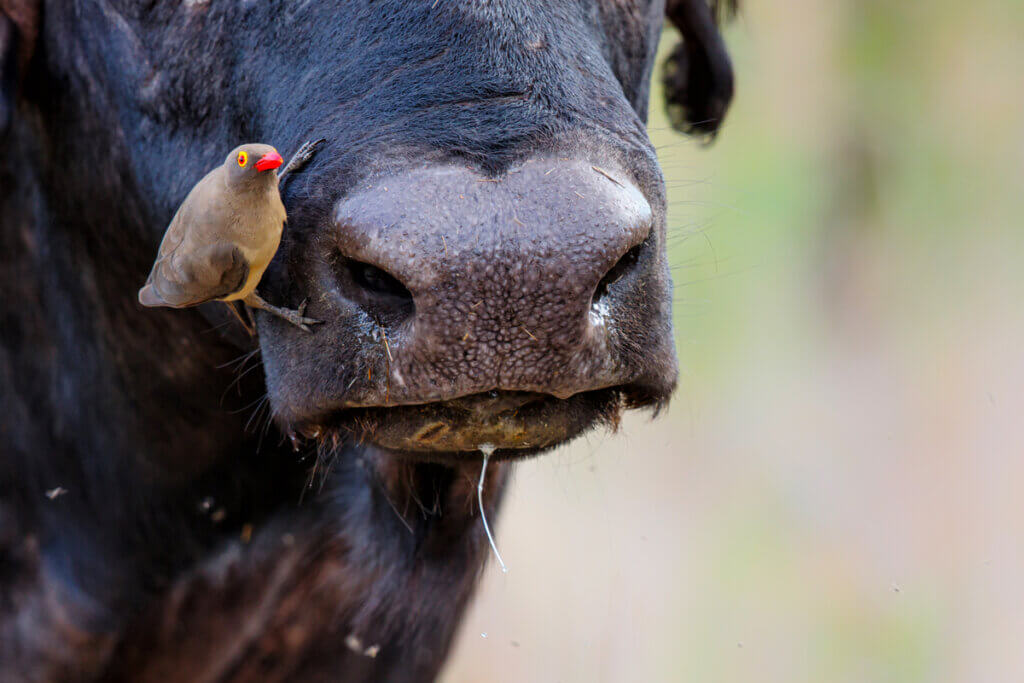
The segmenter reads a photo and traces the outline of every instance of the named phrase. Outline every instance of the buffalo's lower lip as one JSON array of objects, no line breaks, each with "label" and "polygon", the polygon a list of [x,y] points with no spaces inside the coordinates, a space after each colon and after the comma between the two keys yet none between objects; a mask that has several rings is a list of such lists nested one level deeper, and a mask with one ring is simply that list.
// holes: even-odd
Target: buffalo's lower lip
[{"label": "buffalo's lower lip", "polygon": [[496,458],[506,459],[530,456],[551,448],[578,436],[596,424],[613,423],[617,420],[620,402],[618,392],[612,388],[578,394],[565,400],[548,395],[523,392],[492,392],[441,402],[402,406],[352,408],[341,411],[321,423],[326,428],[339,430],[358,441],[371,443],[385,450],[415,459],[449,461],[479,457],[480,447],[489,444],[496,448]]}]

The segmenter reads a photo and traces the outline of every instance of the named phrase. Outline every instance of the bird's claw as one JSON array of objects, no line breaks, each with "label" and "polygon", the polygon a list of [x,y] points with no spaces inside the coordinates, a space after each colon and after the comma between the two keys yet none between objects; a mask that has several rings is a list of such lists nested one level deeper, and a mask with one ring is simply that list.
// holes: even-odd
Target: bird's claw
[{"label": "bird's claw", "polygon": [[310,325],[320,324],[324,321],[305,317],[304,315],[308,300],[308,298],[301,303],[297,309],[293,311],[289,311],[291,315],[288,320],[305,331],[310,332],[312,331]]},{"label": "bird's claw", "polygon": [[309,326],[322,323],[323,321],[304,316],[308,299],[303,301],[297,309],[291,309],[272,305],[266,302],[253,291],[244,301],[248,306],[264,311],[290,323],[308,332],[312,331]]},{"label": "bird's claw", "polygon": [[306,165],[315,154],[318,147],[326,141],[324,138],[311,141],[307,141],[301,145],[278,175],[279,180],[283,180],[287,175],[300,170]]},{"label": "bird's claw", "polygon": [[317,148],[327,140],[324,137],[319,139],[305,142],[298,150],[295,155],[298,163],[306,163],[315,153]]}]

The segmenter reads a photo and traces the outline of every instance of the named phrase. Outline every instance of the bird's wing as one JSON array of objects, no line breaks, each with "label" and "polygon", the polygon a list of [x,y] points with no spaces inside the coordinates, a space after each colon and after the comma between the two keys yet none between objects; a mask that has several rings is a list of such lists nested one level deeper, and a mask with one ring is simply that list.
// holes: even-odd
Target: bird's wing
[{"label": "bird's wing", "polygon": [[227,296],[241,288],[248,274],[249,265],[242,251],[230,241],[233,214],[224,185],[223,168],[219,167],[209,173],[194,186],[177,211],[166,231],[155,262],[145,285],[139,292],[139,301],[146,306],[184,307]]},{"label": "bird's wing", "polygon": [[[196,183],[182,202],[171,221],[161,242],[154,267],[170,257],[186,242],[194,242],[202,239],[201,233],[207,232],[209,226],[215,226],[229,218],[231,209],[226,200],[224,171],[222,166],[218,166]],[[210,238],[209,243],[216,241]]]},{"label": "bird's wing", "polygon": [[228,242],[219,242],[194,249],[176,249],[170,257],[157,262],[146,284],[139,292],[139,301],[146,306],[188,307],[212,300],[224,298],[240,290],[248,279],[249,265],[242,251],[238,246]]}]

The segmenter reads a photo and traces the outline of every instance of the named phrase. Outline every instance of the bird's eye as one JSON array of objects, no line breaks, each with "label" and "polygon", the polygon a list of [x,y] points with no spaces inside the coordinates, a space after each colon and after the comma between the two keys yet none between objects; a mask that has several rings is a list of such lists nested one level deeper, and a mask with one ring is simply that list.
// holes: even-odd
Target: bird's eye
[{"label": "bird's eye", "polygon": [[240,167],[245,167],[247,163],[248,157],[247,153],[244,150],[238,153],[237,162]]}]

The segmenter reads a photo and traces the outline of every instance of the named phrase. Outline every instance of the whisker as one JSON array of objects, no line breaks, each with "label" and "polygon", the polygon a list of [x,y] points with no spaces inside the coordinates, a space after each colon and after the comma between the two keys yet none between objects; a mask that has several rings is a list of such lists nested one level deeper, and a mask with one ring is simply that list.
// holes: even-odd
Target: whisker
[{"label": "whisker", "polygon": [[258,346],[257,348],[249,352],[243,354],[231,360],[216,366],[217,369],[222,369],[232,365],[240,361],[243,364],[252,357],[260,352],[260,348]]},{"label": "whisker", "polygon": [[674,290],[689,286],[706,282],[739,275],[761,268],[759,264],[723,273],[720,273],[710,276],[687,281],[675,284]]},{"label": "whisker", "polygon": [[229,411],[229,414],[235,415],[246,411],[267,398],[267,394],[265,393],[260,397],[246,405],[242,407],[235,410]]},{"label": "whisker", "polygon": [[[231,383],[227,386],[222,394],[220,401],[222,405],[224,399],[233,386],[240,385],[240,383],[243,378],[254,370],[260,367],[258,363],[245,370],[238,373]],[[241,370],[241,365],[238,369]]]},{"label": "whisker", "polygon": [[248,432],[253,420],[256,416],[265,403],[269,400],[268,394],[264,394],[259,400],[257,405],[252,414],[247,421],[244,430]]}]

